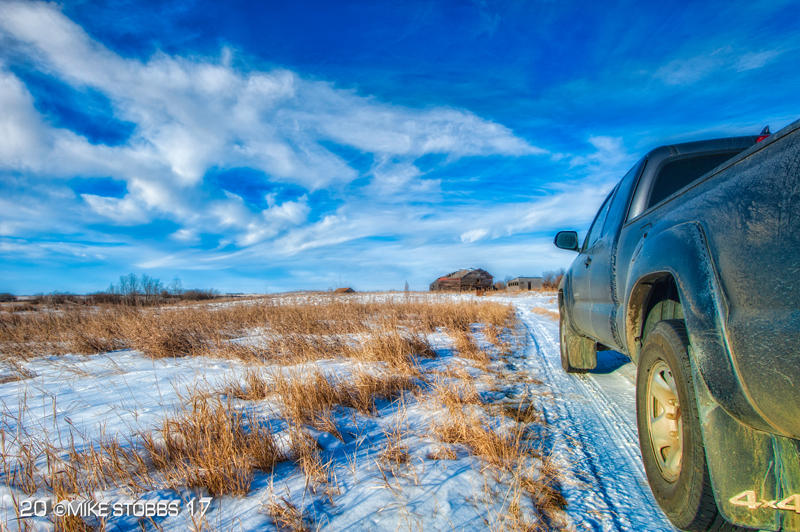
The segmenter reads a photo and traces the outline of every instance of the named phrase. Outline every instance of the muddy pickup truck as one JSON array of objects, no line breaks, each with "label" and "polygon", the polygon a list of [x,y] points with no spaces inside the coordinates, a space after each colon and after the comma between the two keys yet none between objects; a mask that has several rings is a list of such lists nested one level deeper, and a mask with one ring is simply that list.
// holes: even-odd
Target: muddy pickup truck
[{"label": "muddy pickup truck", "polygon": [[581,245],[575,231],[558,232],[555,245],[579,253],[559,285],[561,360],[566,372],[584,372],[596,367],[598,350],[612,349],[625,354],[637,365],[636,400],[640,446],[646,473],[656,501],[675,526],[684,530],[733,530],[750,529],[800,531],[800,124],[800,120],[769,137],[767,128],[760,136],[727,138],[663,146],[651,151],[635,164],[605,199]]}]

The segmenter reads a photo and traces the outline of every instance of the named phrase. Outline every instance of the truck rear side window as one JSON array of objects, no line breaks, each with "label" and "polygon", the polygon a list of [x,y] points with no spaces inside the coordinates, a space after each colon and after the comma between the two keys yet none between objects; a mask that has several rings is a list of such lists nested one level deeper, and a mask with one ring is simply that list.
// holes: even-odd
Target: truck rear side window
[{"label": "truck rear side window", "polygon": [[581,252],[585,251],[593,246],[601,236],[601,231],[605,222],[612,199],[619,185],[616,186],[611,192],[606,199],[597,214],[593,223],[588,232],[582,248]]},{"label": "truck rear side window", "polygon": [[654,182],[647,205],[648,209],[660,202],[679,190],[687,186],[708,172],[734,156],[741,151],[695,157],[683,158],[665,162],[662,166]]}]

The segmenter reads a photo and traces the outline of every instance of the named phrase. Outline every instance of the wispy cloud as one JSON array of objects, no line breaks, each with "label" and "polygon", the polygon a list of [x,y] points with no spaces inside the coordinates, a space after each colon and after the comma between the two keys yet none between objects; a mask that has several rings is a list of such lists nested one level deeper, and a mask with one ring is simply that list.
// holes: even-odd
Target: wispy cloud
[{"label": "wispy cloud", "polygon": [[726,46],[691,56],[672,60],[656,70],[653,76],[669,85],[692,85],[715,74],[730,70],[741,72],[761,68],[768,64],[782,54],[784,50],[778,49],[763,50],[758,52],[743,51],[730,46]]},{"label": "wispy cloud", "polygon": [[622,138],[605,136],[590,136],[587,142],[596,149],[593,153],[573,157],[570,162],[570,166],[591,165],[595,167],[607,167],[614,168],[622,162],[630,157],[624,147]]},{"label": "wispy cloud", "polygon": [[[308,80],[286,69],[259,71],[234,66],[234,51],[225,48],[219,58],[178,57],[158,52],[147,61],[121,57],[92,39],[53,4],[38,2],[7,2],[0,13],[0,30],[4,35],[4,43],[33,62],[37,68],[79,90],[94,89],[109,97],[116,119],[136,125],[128,141],[115,147],[92,143],[76,132],[51,126],[36,110],[34,100],[24,83],[6,67],[0,67],[0,167],[40,178],[111,177],[126,181],[128,193],[120,199],[82,193],[76,203],[112,224],[133,226],[164,218],[182,225],[172,236],[182,242],[195,241],[199,233],[224,233],[241,248],[270,239],[290,229],[298,229],[288,240],[299,241],[340,219],[334,212],[305,229],[310,209],[307,197],[280,203],[266,192],[267,208],[256,212],[239,196],[228,191],[221,198],[209,200],[197,191],[209,169],[248,167],[262,172],[277,185],[297,185],[311,192],[325,188],[341,189],[361,175],[370,178],[368,193],[389,202],[415,194],[437,195],[441,181],[425,178],[413,161],[427,154],[444,154],[450,162],[464,157],[494,155],[521,156],[545,153],[503,126],[481,118],[465,110],[441,107],[417,109],[388,104],[324,82]],[[373,155],[375,165],[364,174],[325,146],[328,142]],[[314,244],[300,241],[294,245],[301,249]]]}]

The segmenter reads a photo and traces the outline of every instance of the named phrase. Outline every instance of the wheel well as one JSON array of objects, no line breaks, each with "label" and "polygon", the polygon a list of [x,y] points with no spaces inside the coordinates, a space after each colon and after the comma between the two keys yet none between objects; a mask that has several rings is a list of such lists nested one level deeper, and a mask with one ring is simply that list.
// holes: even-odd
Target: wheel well
[{"label": "wheel well", "polygon": [[628,336],[629,354],[634,361],[638,361],[643,340],[656,324],[661,320],[679,319],[683,321],[684,317],[677,285],[672,275],[668,273],[651,275],[639,281],[632,292],[628,313],[626,332]]}]

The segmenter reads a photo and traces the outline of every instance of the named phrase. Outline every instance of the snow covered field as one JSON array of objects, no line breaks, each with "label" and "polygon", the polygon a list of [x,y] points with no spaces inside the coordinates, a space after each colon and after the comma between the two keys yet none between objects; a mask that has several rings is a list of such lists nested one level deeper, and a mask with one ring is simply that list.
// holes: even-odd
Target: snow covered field
[{"label": "snow covered field", "polygon": [[[288,344],[286,330],[254,326],[236,337],[217,339],[214,347],[190,356],[154,358],[132,348],[86,355],[60,354],[24,359],[6,356],[1,374],[3,482],[0,486],[0,523],[7,529],[53,530],[54,515],[17,519],[28,497],[40,498],[66,493],[67,500],[86,499],[116,503],[129,500],[178,501],[181,511],[177,515],[89,517],[57,520],[57,526],[78,531],[85,524],[108,530],[507,530],[673,530],[652,500],[639,459],[633,398],[633,367],[619,354],[604,351],[597,371],[577,377],[562,373],[559,362],[557,307],[551,293],[514,297],[448,296],[452,305],[512,305],[516,320],[505,329],[474,321],[462,334],[439,324],[414,339],[406,332],[393,336],[384,328],[298,334]],[[283,364],[258,363],[243,354],[267,352],[276,345],[301,345],[317,355]],[[344,296],[336,302],[369,303],[371,312],[407,302],[403,294]],[[331,304],[330,297],[293,295],[273,304],[299,307]],[[225,456],[221,485],[240,486],[231,493],[213,487],[214,467]],[[181,454],[190,433],[209,447]],[[272,461],[254,455],[251,440],[272,450]],[[416,293],[410,302],[424,305],[442,297]],[[347,356],[318,357],[321,345]],[[212,497],[203,516],[195,504],[202,497]],[[316,392],[332,383],[330,404]],[[412,349],[387,360],[373,354]],[[212,356],[223,346],[236,356]],[[309,413],[306,403],[326,407]],[[221,306],[255,305],[259,302],[237,302]],[[199,425],[179,424],[186,418]]]}]

